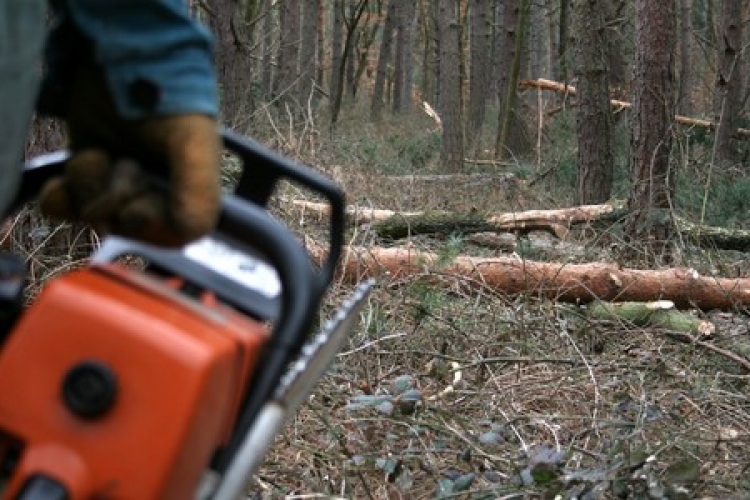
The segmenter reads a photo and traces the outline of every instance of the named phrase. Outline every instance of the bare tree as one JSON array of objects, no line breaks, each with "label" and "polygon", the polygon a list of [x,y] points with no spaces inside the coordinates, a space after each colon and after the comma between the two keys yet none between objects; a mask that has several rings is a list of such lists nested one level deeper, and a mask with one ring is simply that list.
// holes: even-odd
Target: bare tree
[{"label": "bare tree", "polygon": [[675,228],[669,210],[674,187],[674,176],[670,171],[670,150],[672,142],[672,121],[675,114],[675,91],[674,58],[676,7],[676,0],[636,0],[636,56],[634,74],[634,96],[631,143],[633,171],[633,184],[629,202],[630,216],[626,224],[626,231],[631,239],[637,240],[655,250],[665,247]]},{"label": "bare tree", "polygon": [[613,184],[613,168],[612,113],[610,104],[607,56],[606,24],[601,2],[597,0],[573,0],[573,23],[575,60],[574,69],[578,80],[577,85],[578,108],[577,121],[578,155],[578,177],[577,186],[578,200],[580,204],[592,204],[605,202],[609,199]]}]

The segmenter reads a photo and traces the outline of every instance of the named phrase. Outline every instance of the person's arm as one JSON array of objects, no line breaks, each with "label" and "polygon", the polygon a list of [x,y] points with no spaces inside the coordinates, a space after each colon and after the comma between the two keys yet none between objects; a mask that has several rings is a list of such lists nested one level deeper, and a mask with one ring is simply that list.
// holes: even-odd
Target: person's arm
[{"label": "person's arm", "polygon": [[[173,114],[189,112],[216,115],[218,111],[218,93],[212,55],[212,37],[206,28],[190,18],[185,0],[53,0],[52,5],[58,22],[49,45],[50,71],[45,93],[65,92],[68,69],[81,57],[90,57],[103,70],[109,89],[121,118],[134,119],[157,115]],[[51,101],[60,100],[61,96],[47,95],[44,100]]]},{"label": "person's arm", "polygon": [[[43,213],[55,219],[82,220],[100,230],[163,245],[181,245],[205,234],[214,227],[220,206],[220,171],[221,143],[217,127],[218,96],[210,33],[191,18],[183,0],[53,0],[56,24],[48,43],[46,83],[39,104],[39,110],[65,119],[72,158],[66,163],[65,176],[47,183],[39,196],[39,206]],[[161,190],[151,183],[152,175],[165,178],[169,188]]]}]

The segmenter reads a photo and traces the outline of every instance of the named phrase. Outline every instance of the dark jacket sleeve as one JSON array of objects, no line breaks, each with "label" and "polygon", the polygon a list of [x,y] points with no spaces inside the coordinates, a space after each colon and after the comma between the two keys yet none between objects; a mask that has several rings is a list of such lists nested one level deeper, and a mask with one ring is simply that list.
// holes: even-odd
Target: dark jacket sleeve
[{"label": "dark jacket sleeve", "polygon": [[55,25],[48,41],[47,60],[47,73],[40,102],[41,110],[54,113],[55,103],[64,100],[71,73],[80,62],[89,58],[103,69],[111,93],[121,117],[135,119],[147,116],[193,112],[215,115],[218,111],[218,91],[214,66],[212,37],[206,28],[191,18],[185,0],[52,0]]}]

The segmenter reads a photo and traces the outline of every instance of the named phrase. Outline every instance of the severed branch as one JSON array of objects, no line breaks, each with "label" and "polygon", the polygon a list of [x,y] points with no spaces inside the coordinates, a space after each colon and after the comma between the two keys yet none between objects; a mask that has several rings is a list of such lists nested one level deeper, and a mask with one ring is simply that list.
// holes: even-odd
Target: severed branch
[{"label": "severed branch", "polygon": [[[570,85],[566,85],[562,83],[544,79],[539,79],[535,80],[524,80],[519,83],[519,89],[523,91],[532,88],[557,92],[575,96],[577,91],[575,87]],[[694,118],[678,115],[676,115],[674,119],[676,123],[688,126],[695,127],[706,128],[713,131],[717,125],[712,121]],[[618,110],[631,108],[632,104],[628,102],[612,99],[610,104]],[[750,137],[750,130],[739,128],[735,134],[738,137]]]}]

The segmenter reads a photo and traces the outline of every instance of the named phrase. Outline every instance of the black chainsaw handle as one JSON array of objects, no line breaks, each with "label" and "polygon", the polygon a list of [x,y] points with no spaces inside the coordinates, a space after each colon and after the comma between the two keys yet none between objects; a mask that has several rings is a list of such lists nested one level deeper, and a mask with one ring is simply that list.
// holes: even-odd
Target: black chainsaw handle
[{"label": "black chainsaw handle", "polygon": [[327,257],[318,274],[320,292],[323,293],[333,278],[344,243],[345,217],[345,196],[340,187],[316,171],[293,161],[252,140],[225,128],[222,132],[225,147],[241,158],[243,165],[243,170],[235,191],[237,196],[265,207],[280,180],[285,179],[311,190],[323,196],[330,206],[329,223],[329,244]]}]

